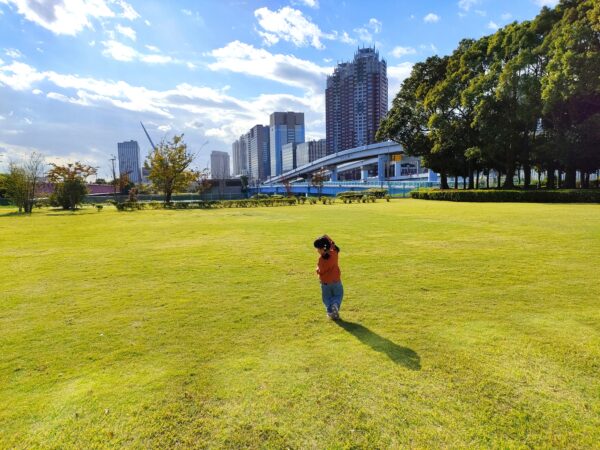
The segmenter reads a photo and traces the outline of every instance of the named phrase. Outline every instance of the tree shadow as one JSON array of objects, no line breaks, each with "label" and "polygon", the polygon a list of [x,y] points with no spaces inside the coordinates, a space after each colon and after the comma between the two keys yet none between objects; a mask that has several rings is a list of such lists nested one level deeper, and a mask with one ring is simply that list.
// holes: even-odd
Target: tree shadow
[{"label": "tree shadow", "polygon": [[340,319],[334,322],[339,326],[354,336],[364,344],[369,346],[374,350],[386,354],[394,363],[402,365],[411,370],[421,370],[420,357],[416,352],[409,348],[398,345],[388,339],[381,336],[360,324],[351,322],[344,321]]}]

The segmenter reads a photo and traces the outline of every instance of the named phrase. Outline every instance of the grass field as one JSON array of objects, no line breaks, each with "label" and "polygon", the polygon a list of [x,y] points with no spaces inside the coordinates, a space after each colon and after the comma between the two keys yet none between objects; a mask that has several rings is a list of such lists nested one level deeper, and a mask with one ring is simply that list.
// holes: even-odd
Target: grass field
[{"label": "grass field", "polygon": [[[388,203],[244,209],[133,212],[83,210],[76,213],[41,210],[26,218],[0,210],[0,448],[206,447],[213,448],[332,448],[441,447],[517,448],[540,447],[598,448],[600,440],[600,205],[478,204],[399,200]],[[314,271],[317,256],[311,241],[327,231],[339,244],[345,294],[340,324],[326,320]]]}]

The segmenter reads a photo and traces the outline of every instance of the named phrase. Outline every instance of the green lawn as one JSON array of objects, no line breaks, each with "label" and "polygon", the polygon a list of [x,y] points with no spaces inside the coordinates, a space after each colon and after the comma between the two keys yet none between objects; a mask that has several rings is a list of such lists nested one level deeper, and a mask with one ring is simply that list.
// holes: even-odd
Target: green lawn
[{"label": "green lawn", "polygon": [[[41,210],[26,218],[0,210],[0,448],[182,447],[234,448],[543,447],[597,448],[600,437],[600,205],[478,204],[396,200],[389,203],[317,205],[248,209],[116,212],[87,209],[77,213]],[[341,324],[326,320],[314,271],[317,256],[311,241],[326,231],[339,245],[345,293]]]}]

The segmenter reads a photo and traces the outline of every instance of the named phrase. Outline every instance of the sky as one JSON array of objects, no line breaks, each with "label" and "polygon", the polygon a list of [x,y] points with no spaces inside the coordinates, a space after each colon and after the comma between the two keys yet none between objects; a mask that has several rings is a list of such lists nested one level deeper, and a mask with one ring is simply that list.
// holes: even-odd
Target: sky
[{"label": "sky", "polygon": [[0,171],[4,171],[10,161],[18,161],[35,150],[57,164],[78,161],[98,167],[101,177],[109,177],[109,158],[117,152],[117,142],[137,139],[144,157],[151,148],[140,125],[142,120],[154,142],[182,133],[190,151],[196,154],[195,168],[207,167],[211,150],[231,151],[231,143],[255,124],[267,124],[272,111],[304,111],[307,139],[325,137],[325,81],[337,63],[352,60],[357,47],[374,46],[388,65],[390,103],[413,64],[433,55],[449,55],[461,39],[482,37],[511,22],[533,19],[543,6],[555,7],[557,0],[337,0],[244,0],[168,0],[0,0]]}]

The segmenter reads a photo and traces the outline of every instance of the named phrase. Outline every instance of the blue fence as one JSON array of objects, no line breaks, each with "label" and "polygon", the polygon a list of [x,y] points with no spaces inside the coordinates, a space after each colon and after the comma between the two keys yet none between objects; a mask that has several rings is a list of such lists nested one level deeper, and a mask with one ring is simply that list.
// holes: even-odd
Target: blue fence
[{"label": "blue fence", "polygon": [[270,194],[268,195],[276,194],[285,195],[290,190],[292,194],[299,195],[318,196],[319,194],[325,196],[335,196],[341,192],[350,191],[364,191],[371,188],[382,188],[387,189],[390,195],[394,196],[407,197],[411,191],[421,189],[439,187],[439,182],[419,181],[396,181],[382,182],[370,181],[366,182],[356,181],[342,181],[338,182],[325,182],[321,188],[305,183],[296,183],[292,184],[287,188],[282,184],[264,185],[250,189],[252,195],[257,193]]}]

